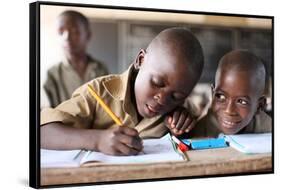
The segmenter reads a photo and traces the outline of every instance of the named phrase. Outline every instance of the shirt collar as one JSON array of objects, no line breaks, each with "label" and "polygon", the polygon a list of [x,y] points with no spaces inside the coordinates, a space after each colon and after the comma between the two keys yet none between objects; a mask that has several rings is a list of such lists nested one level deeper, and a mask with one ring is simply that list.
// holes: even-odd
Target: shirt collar
[{"label": "shirt collar", "polygon": [[[96,62],[96,60],[91,57],[91,56],[87,54],[87,63],[90,65],[94,65],[92,66],[96,68],[97,67]],[[72,67],[72,66],[68,60],[66,56],[62,56],[62,62],[65,67]]]},{"label": "shirt collar", "polygon": [[81,80],[80,82],[81,84],[79,86],[88,81],[94,78],[95,78],[100,75],[98,66],[98,62],[94,59],[91,56],[87,55],[87,62],[88,64],[83,78],[80,77],[77,72],[74,68],[70,63],[66,57],[67,56],[63,56],[62,61],[62,65],[64,69],[65,70],[69,72],[67,73],[72,73],[76,76]]},{"label": "shirt collar", "polygon": [[114,99],[117,99],[123,101],[127,98],[126,96],[130,95],[130,81],[131,77],[130,77],[133,71],[133,65],[130,65],[130,66],[125,72],[120,75],[111,77],[107,80],[103,82],[103,84],[105,88]]},{"label": "shirt collar", "polygon": [[133,68],[134,70],[133,63],[125,72],[120,75],[114,75],[107,80],[103,82],[103,84],[108,93],[115,99],[121,101],[123,101],[123,110],[131,116],[131,118],[135,125],[138,123],[138,119],[136,106],[133,104],[131,96],[135,94],[131,94],[131,76],[133,73]]}]

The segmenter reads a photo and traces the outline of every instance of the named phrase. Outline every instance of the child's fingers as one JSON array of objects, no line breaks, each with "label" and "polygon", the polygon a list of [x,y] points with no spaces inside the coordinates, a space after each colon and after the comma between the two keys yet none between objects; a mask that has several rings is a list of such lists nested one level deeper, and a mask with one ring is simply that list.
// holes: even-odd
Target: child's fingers
[{"label": "child's fingers", "polygon": [[173,128],[175,128],[177,123],[178,123],[178,122],[181,112],[177,111],[176,110],[173,114],[171,126]]},{"label": "child's fingers", "polygon": [[130,147],[139,151],[141,151],[143,148],[143,142],[141,138],[139,137],[134,137],[123,134],[119,134],[118,137],[120,142],[121,142],[129,147]]},{"label": "child's fingers", "polygon": [[118,143],[116,143],[117,155],[136,155],[140,152],[139,151],[127,145],[120,142]]},{"label": "child's fingers", "polygon": [[172,117],[170,116],[166,116],[165,118],[165,122],[164,120],[166,126],[170,129],[172,129],[173,128],[171,124],[172,122]]},{"label": "child's fingers", "polygon": [[185,131],[189,126],[192,122],[193,120],[194,119],[189,116],[188,115],[185,119],[183,124],[180,129],[181,131]]},{"label": "child's fingers", "polygon": [[187,133],[192,130],[195,126],[195,125],[197,122],[197,120],[195,119],[193,119],[189,126],[185,129],[186,134]]},{"label": "child's fingers", "polygon": [[167,122],[171,125],[173,120],[172,116],[168,116],[167,118]]},{"label": "child's fingers", "polygon": [[137,130],[136,129],[124,126],[120,126],[119,129],[121,132],[127,135],[132,136],[138,136],[139,135]]},{"label": "child's fingers", "polygon": [[185,116],[183,115],[182,114],[179,118],[175,128],[177,131],[178,132],[184,132],[182,131],[181,131],[182,125],[183,125],[185,120]]},{"label": "child's fingers", "polygon": [[178,130],[182,130],[184,126],[183,126],[188,117],[186,112],[184,111],[183,111],[180,116],[176,125],[176,129]]},{"label": "child's fingers", "polygon": [[182,134],[185,132],[181,130],[177,130],[176,128],[172,129],[171,130],[173,134],[173,135],[177,136]]}]

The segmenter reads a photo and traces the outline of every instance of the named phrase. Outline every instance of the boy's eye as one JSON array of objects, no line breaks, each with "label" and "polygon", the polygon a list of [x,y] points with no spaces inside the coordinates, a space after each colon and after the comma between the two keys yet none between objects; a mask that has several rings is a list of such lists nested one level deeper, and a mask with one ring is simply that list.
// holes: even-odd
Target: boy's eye
[{"label": "boy's eye", "polygon": [[63,28],[59,28],[58,33],[60,35],[62,35],[64,30]]},{"label": "boy's eye", "polygon": [[173,94],[172,96],[174,100],[179,101],[184,100],[186,97],[182,95],[178,94]]},{"label": "boy's eye", "polygon": [[238,103],[242,105],[248,105],[249,104],[248,101],[242,99],[238,99]]},{"label": "boy's eye", "polygon": [[80,31],[78,29],[74,28],[73,28],[70,30],[71,34],[75,35],[79,35]]},{"label": "boy's eye", "polygon": [[164,84],[159,81],[155,80],[152,79],[151,82],[152,86],[159,88],[165,87],[164,86]]},{"label": "boy's eye", "polygon": [[80,31],[74,28],[73,29],[63,28],[59,28],[58,33],[59,35],[63,35],[65,33],[63,32],[68,32],[69,35],[79,35],[80,33]]},{"label": "boy's eye", "polygon": [[215,96],[216,99],[220,101],[225,101],[226,99],[225,95],[218,93],[216,93]]}]

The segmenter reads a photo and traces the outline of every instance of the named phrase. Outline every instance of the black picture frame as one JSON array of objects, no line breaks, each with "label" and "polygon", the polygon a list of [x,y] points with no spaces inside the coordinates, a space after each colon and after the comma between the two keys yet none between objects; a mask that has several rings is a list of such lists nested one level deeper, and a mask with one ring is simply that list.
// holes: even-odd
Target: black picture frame
[{"label": "black picture frame", "polygon": [[[30,88],[30,102],[29,117],[30,125],[29,132],[30,130],[29,153],[29,185],[34,188],[39,188],[69,186],[76,186],[100,184],[130,183],[133,182],[156,181],[182,179],[201,178],[210,177],[231,176],[244,175],[263,174],[274,173],[274,79],[274,18],[273,16],[238,14],[225,13],[205,12],[188,11],[178,10],[169,10],[145,8],[137,7],[139,8],[131,7],[108,6],[88,4],[65,3],[53,2],[47,2],[42,1],[38,2],[30,3],[29,21],[30,20],[29,32],[30,42],[30,52],[29,56],[30,60],[30,78],[29,82]],[[97,182],[77,183],[62,184],[50,185],[41,185],[40,154],[40,84],[41,80],[40,75],[40,59],[41,55],[40,42],[40,5],[59,6],[94,8],[118,10],[145,11],[144,12],[148,11],[161,13],[162,12],[168,13],[189,14],[200,15],[221,16],[243,18],[247,17],[254,18],[258,18],[271,20],[272,26],[270,34],[268,39],[271,41],[271,51],[266,55],[270,57],[270,63],[267,69],[269,74],[272,78],[272,104],[271,113],[273,130],[272,131],[272,170],[251,172],[239,173],[234,174],[230,173],[212,175],[196,176],[190,176],[150,179],[128,180],[105,182],[101,181]],[[241,32],[241,35],[248,36],[247,30]],[[214,79],[210,77],[206,77],[206,79],[201,79],[201,81],[210,80]],[[194,25],[195,31],[200,29],[200,27],[196,28],[196,24]],[[235,29],[240,30],[240,27],[235,27]],[[216,55],[217,58],[222,55]]]}]

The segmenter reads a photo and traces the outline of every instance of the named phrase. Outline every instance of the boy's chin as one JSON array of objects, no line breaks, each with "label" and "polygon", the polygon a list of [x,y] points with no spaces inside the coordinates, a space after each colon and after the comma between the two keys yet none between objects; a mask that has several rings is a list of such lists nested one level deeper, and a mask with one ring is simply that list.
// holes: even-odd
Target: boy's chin
[{"label": "boy's chin", "polygon": [[139,114],[144,118],[149,118],[147,119],[152,118],[158,115],[154,113],[142,113],[144,114]]},{"label": "boy's chin", "polygon": [[226,135],[233,135],[239,132],[240,130],[236,128],[231,128],[231,129],[223,127],[224,126],[220,126],[220,128],[221,132],[222,132]]},{"label": "boy's chin", "polygon": [[144,112],[146,111],[143,110],[136,110],[138,111],[138,115],[143,118],[150,118],[148,114]]}]

